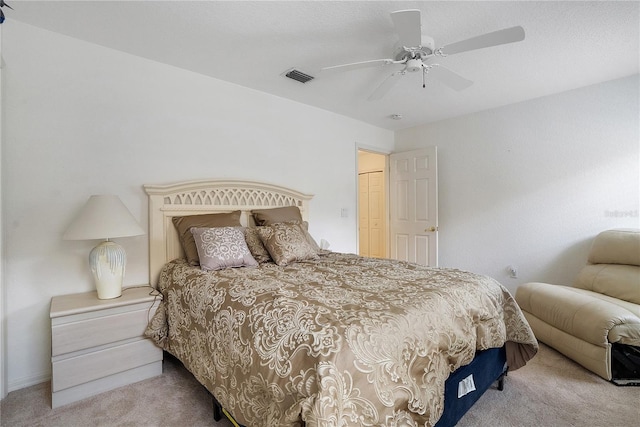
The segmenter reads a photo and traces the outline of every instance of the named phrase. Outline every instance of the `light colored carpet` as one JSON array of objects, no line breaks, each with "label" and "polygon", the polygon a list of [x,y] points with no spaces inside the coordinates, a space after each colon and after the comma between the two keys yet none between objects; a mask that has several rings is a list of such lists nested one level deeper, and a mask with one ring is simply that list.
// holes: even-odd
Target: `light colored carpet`
[{"label": "light colored carpet", "polygon": [[[493,388],[488,390],[458,424],[459,427],[502,426],[542,427],[579,426],[599,426],[622,427],[640,425],[640,387],[618,387],[605,381],[548,347],[541,345],[540,352],[526,367],[508,374],[504,392]],[[0,425],[4,427],[37,426],[73,427],[78,426],[197,426],[230,427],[231,423],[225,420],[217,423],[212,419],[212,405],[210,396],[177,361],[166,358],[162,376],[147,380],[53,410],[50,406],[50,384],[44,383],[10,393],[0,406]]]}]

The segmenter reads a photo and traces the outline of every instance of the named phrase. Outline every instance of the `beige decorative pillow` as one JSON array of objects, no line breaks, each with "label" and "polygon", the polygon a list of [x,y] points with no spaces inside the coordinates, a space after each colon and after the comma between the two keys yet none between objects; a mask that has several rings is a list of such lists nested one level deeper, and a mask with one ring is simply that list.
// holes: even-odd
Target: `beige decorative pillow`
[{"label": "beige decorative pillow", "polygon": [[316,252],[320,251],[320,247],[308,231],[309,223],[306,221],[291,220],[293,221],[286,221],[287,224],[300,224],[305,235],[306,239],[309,244]]},{"label": "beige decorative pillow", "polygon": [[278,223],[257,228],[259,236],[270,255],[276,264],[283,266],[290,264],[291,262],[314,259],[318,259],[317,252],[311,247],[307,241],[304,230],[300,224],[286,223]]},{"label": "beige decorative pillow", "polygon": [[317,252],[321,249],[317,242],[315,240],[308,231],[308,229],[309,225],[307,221],[302,221],[301,225],[305,233],[305,236],[307,241],[313,249]]},{"label": "beige decorative pillow", "polygon": [[245,241],[244,233],[241,227],[227,227],[205,228],[192,227],[191,229],[198,252],[201,269],[209,271],[222,269],[232,267],[253,266],[257,266],[258,264],[251,254]]},{"label": "beige decorative pillow", "polygon": [[260,264],[267,262],[271,262],[272,258],[262,242],[258,233],[258,229],[253,227],[248,227],[244,229],[246,243],[252,255],[256,261]]},{"label": "beige decorative pillow", "polygon": [[283,207],[266,209],[255,209],[251,211],[257,226],[271,225],[272,224],[291,221],[297,221],[302,222],[302,217],[299,208],[296,206]]},{"label": "beige decorative pillow", "polygon": [[214,227],[241,226],[240,220],[241,210],[228,213],[210,214],[173,217],[172,221],[178,233],[179,239],[186,256],[187,261],[192,265],[199,265],[199,260],[196,245],[192,234],[190,230],[193,227],[210,228]]}]

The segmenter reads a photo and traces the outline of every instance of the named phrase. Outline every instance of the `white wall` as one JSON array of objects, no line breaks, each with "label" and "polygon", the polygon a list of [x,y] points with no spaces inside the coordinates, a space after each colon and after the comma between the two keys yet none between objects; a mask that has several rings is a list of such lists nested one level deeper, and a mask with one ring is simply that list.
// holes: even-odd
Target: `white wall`
[{"label": "white wall", "polygon": [[[13,21],[4,23],[4,135],[2,159],[4,251],[8,330],[8,379],[11,390],[49,379],[50,370],[49,304],[51,296],[93,290],[87,263],[88,252],[97,242],[61,241],[62,233],[89,196],[96,193],[117,193],[145,229],[147,225],[147,201],[141,185],[148,183],[169,183],[185,179],[230,178],[257,180],[290,187],[314,195],[310,211],[310,230],[316,239],[326,238],[334,250],[352,252],[356,249],[356,214],[341,219],[341,208],[356,213],[356,142],[391,152],[394,133],[321,110],[80,41]],[[148,251],[146,237],[120,239],[129,256],[124,286],[147,282]]]},{"label": "white wall", "polygon": [[[638,214],[640,186],[640,142],[639,79],[637,75],[492,110],[396,132],[396,150],[401,151],[431,145],[438,145],[439,195],[439,253],[441,266],[461,268],[494,276],[513,291],[522,283],[529,281],[545,281],[569,285],[585,261],[591,240],[601,230],[620,227],[640,227]],[[518,267],[519,278],[509,278],[506,269],[508,264]]]}]

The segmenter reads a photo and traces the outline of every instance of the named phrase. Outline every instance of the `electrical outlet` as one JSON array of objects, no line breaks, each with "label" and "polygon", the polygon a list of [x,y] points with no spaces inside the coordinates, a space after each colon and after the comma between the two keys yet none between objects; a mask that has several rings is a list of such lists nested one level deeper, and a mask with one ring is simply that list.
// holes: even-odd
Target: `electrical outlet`
[{"label": "electrical outlet", "polygon": [[511,278],[516,278],[518,277],[518,273],[516,267],[511,265],[507,267],[507,270]]},{"label": "electrical outlet", "polygon": [[348,208],[342,208],[341,211],[341,217],[343,218],[347,218],[348,216]]}]

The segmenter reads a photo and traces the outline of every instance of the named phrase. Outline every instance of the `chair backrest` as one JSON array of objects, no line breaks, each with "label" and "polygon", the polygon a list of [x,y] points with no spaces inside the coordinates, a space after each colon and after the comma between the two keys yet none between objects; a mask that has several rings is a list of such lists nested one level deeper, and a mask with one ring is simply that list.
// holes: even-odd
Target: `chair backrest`
[{"label": "chair backrest", "polygon": [[640,304],[640,229],[617,229],[604,231],[596,236],[592,245],[588,258],[588,263],[580,272],[573,285],[575,287],[592,291],[637,304]]},{"label": "chair backrest", "polygon": [[597,235],[593,242],[588,259],[589,264],[619,264],[640,266],[640,230],[636,229],[619,229],[605,231]]}]

